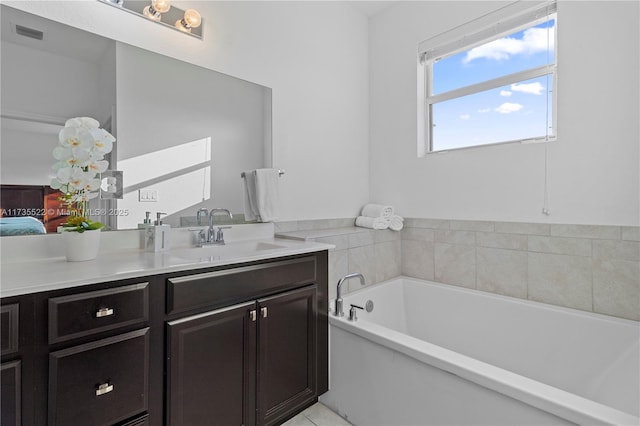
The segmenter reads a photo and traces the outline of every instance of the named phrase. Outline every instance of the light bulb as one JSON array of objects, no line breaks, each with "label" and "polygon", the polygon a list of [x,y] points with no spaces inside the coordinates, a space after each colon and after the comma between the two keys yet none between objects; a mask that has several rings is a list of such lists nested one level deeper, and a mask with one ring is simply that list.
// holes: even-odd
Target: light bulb
[{"label": "light bulb", "polygon": [[169,11],[171,7],[170,2],[170,0],[152,0],[152,5],[155,10],[160,13],[165,13]]},{"label": "light bulb", "polygon": [[189,27],[193,28],[198,28],[201,24],[201,16],[196,10],[192,9],[189,9],[185,11],[184,18],[183,18]]},{"label": "light bulb", "polygon": [[170,0],[152,0],[151,5],[147,6],[143,9],[143,15],[150,19],[157,21],[161,21],[161,14],[169,11],[171,7]]},{"label": "light bulb", "polygon": [[201,16],[195,9],[189,9],[185,11],[184,17],[180,20],[176,21],[175,26],[181,30],[190,33],[192,28],[198,28],[201,24]]}]

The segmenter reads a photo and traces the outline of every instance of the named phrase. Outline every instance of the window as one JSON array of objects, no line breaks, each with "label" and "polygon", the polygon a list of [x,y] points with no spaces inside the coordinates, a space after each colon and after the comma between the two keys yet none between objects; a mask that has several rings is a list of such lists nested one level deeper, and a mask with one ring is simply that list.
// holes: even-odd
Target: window
[{"label": "window", "polygon": [[522,8],[523,2],[517,2],[454,30],[420,44],[424,97],[420,115],[425,127],[422,151],[435,152],[484,145],[519,141],[548,141],[555,138],[555,124],[554,115],[556,76],[556,34],[557,24],[556,3],[550,3],[514,14],[514,7]]}]

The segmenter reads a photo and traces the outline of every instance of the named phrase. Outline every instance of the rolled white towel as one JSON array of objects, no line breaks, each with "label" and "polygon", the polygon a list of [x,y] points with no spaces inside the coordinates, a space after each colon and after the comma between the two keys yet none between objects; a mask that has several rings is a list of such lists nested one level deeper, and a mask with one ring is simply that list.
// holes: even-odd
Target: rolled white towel
[{"label": "rolled white towel", "polygon": [[380,217],[388,218],[393,215],[394,209],[392,206],[376,204],[366,204],[362,209],[361,214],[362,216],[375,218]]},{"label": "rolled white towel", "polygon": [[403,223],[404,219],[400,216],[396,215],[392,215],[389,219],[389,228],[394,231],[399,231],[403,229]]},{"label": "rolled white towel", "polygon": [[380,230],[389,228],[389,220],[385,218],[380,217],[372,218],[373,217],[357,216],[355,223],[356,226],[366,228],[375,229]]}]

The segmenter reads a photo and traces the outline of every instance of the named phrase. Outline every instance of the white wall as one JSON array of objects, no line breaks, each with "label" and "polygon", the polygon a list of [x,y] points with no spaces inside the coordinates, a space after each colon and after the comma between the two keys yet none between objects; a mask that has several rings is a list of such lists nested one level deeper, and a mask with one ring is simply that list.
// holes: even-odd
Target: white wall
[{"label": "white wall", "polygon": [[495,9],[507,2],[461,1],[400,2],[370,20],[370,131],[371,149],[370,178],[372,199],[397,205],[400,214],[407,216],[458,219],[590,224],[638,225],[640,220],[639,197],[639,73],[640,37],[638,28],[639,2],[588,1],[584,2],[560,0],[558,8],[558,141],[549,145],[549,187],[551,216],[542,216],[544,171],[544,146],[515,144],[485,147],[417,157],[417,90],[417,46],[419,42]]},{"label": "white wall", "polygon": [[354,216],[362,204],[368,200],[368,32],[367,19],[342,2],[211,2],[207,1],[173,2],[180,8],[194,7],[200,11],[204,20],[203,41],[186,36],[97,1],[5,1],[7,5],[140,47],[164,54],[273,88],[273,166],[287,171],[281,182],[282,206],[282,220]]}]

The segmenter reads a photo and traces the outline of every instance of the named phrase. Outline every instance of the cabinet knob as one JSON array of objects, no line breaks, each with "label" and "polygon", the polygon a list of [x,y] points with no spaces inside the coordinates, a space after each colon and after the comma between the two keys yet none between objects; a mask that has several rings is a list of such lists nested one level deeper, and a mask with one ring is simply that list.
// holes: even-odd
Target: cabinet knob
[{"label": "cabinet knob", "polygon": [[100,384],[96,390],[96,396],[98,396],[106,394],[113,391],[115,387],[111,384],[107,383],[102,383],[104,384]]},{"label": "cabinet knob", "polygon": [[251,321],[256,321],[257,317],[257,315],[256,310],[251,310],[249,313],[249,314]]},{"label": "cabinet knob", "polygon": [[261,314],[263,318],[266,318],[268,314],[267,307],[262,307],[261,310]]},{"label": "cabinet knob", "polygon": [[99,318],[113,315],[114,313],[114,309],[112,308],[101,308],[95,313],[96,318]]}]

